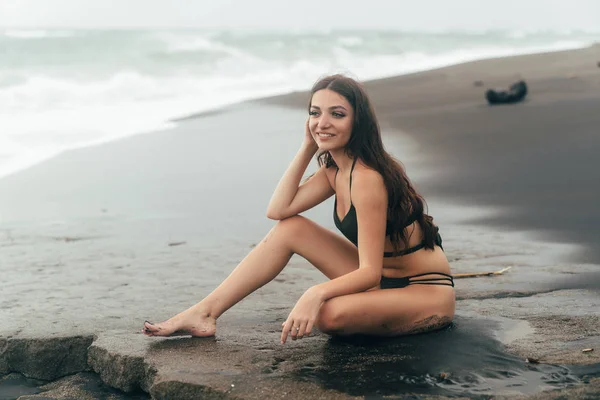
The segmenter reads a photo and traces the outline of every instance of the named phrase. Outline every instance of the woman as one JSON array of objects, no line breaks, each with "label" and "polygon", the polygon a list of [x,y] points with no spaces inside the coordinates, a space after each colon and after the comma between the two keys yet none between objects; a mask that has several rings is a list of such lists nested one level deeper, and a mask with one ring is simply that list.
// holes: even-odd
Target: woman
[{"label": "woman", "polygon": [[[293,254],[300,254],[331,280],[309,288],[300,298],[283,324],[281,343],[285,343],[289,335],[294,339],[300,339],[311,333],[313,326],[328,334],[365,334],[387,336],[409,334],[437,329],[450,323],[454,315],[455,297],[449,265],[441,246],[441,239],[431,217],[424,213],[424,201],[412,186],[401,166],[384,150],[377,121],[371,104],[362,86],[352,79],[341,75],[333,75],[322,79],[313,86],[303,143],[275,190],[267,210],[267,217],[279,221],[265,237],[209,296],[187,310],[160,324],[145,322],[143,332],[149,336],[191,335],[196,336],[213,336],[216,331],[216,319],[228,309],[251,293],[276,277],[286,265]],[[299,215],[332,196],[336,196],[333,216],[335,224],[345,237],[340,236]],[[319,168],[305,183],[299,184],[310,161],[319,149]]]}]

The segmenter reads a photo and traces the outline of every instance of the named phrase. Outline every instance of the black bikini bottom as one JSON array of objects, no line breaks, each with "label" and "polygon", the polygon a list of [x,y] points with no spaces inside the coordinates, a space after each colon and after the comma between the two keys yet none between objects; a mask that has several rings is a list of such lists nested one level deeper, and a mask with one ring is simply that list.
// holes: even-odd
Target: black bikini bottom
[{"label": "black bikini bottom", "polygon": [[[420,274],[398,278],[381,277],[380,285],[381,289],[402,288],[415,284],[430,285],[438,285],[455,287],[452,276],[448,274],[436,272],[429,272]],[[435,277],[427,278],[420,278],[429,275],[433,275]],[[412,279],[414,278],[418,278],[420,279]]]}]

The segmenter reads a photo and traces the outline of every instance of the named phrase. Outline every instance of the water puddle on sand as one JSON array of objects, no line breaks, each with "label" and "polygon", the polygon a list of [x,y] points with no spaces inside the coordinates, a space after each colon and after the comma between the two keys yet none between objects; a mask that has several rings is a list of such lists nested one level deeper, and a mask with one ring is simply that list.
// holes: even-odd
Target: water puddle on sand
[{"label": "water puddle on sand", "polygon": [[500,323],[475,319],[457,317],[452,325],[437,332],[383,340],[364,337],[330,339],[321,351],[305,360],[295,373],[298,379],[312,381],[326,388],[343,392],[355,396],[390,396],[410,393],[426,395],[473,396],[534,394],[541,391],[567,387],[583,383],[583,376],[600,376],[600,365],[572,368],[565,366],[542,364],[532,364],[506,353],[503,344],[494,338],[494,331],[499,328]]},{"label": "water puddle on sand", "polygon": [[16,374],[12,374],[4,377],[0,377],[0,400],[11,400],[16,399],[21,396],[39,394],[41,391],[38,386],[42,385],[44,382],[26,378],[21,375]]}]

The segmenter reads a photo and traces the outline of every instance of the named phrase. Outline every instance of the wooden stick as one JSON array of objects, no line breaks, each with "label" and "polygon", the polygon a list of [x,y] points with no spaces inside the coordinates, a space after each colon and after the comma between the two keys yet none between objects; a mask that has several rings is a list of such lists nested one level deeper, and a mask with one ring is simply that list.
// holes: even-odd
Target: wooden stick
[{"label": "wooden stick", "polygon": [[509,266],[499,271],[484,272],[470,273],[466,273],[454,274],[453,277],[454,279],[467,278],[475,277],[488,276],[500,275],[509,270],[513,267]]}]

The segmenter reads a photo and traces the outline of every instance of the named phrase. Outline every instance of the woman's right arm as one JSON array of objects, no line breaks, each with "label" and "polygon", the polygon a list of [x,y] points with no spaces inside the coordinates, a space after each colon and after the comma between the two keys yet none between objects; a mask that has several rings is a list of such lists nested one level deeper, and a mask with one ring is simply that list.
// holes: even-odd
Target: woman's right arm
[{"label": "woman's right arm", "polygon": [[267,209],[267,217],[271,219],[278,220],[284,219],[300,213],[309,209],[322,202],[333,195],[334,191],[330,184],[326,174],[326,169],[324,165],[311,177],[301,185],[299,185],[303,175],[316,151],[315,146],[305,144],[301,147],[281,179],[273,194]]}]

